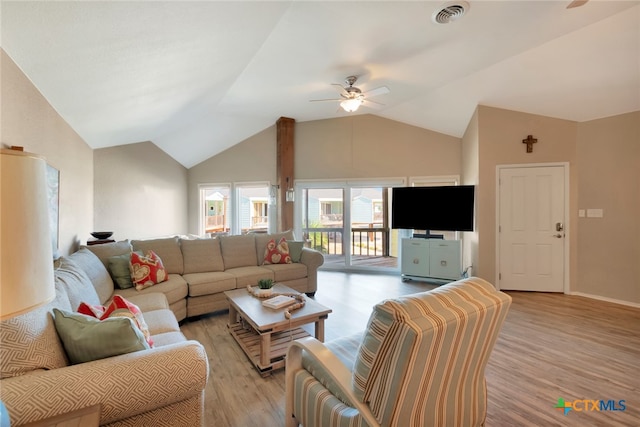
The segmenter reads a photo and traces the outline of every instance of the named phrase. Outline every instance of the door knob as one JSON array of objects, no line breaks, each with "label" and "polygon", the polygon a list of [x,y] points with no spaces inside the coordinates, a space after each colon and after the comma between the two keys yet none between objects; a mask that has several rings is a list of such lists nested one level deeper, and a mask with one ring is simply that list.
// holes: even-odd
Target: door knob
[{"label": "door knob", "polygon": [[551,235],[554,237],[558,238],[562,238],[563,236],[563,235],[559,233],[557,234]]}]

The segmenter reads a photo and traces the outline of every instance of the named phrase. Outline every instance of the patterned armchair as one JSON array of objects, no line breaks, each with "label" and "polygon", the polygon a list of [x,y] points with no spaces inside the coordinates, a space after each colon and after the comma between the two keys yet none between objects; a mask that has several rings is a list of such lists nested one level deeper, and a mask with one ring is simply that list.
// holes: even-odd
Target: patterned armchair
[{"label": "patterned armchair", "polygon": [[302,424],[306,427],[355,426],[479,426],[485,423],[487,400],[485,368],[512,299],[481,278],[470,278],[448,284],[431,291],[384,301],[374,307],[366,330],[360,336],[344,338],[324,344],[312,338],[294,341],[289,349],[286,361],[286,425],[290,427]]}]

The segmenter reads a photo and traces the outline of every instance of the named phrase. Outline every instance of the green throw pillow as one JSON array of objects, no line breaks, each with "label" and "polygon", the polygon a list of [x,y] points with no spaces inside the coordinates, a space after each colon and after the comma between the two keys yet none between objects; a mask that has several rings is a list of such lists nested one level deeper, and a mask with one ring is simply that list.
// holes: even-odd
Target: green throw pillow
[{"label": "green throw pillow", "polygon": [[101,321],[95,318],[78,313],[74,313],[53,308],[54,321],[57,332],[62,342],[69,360],[73,364],[82,363],[146,349],[150,348],[143,334],[129,317],[112,317]]},{"label": "green throw pillow", "polygon": [[300,259],[302,254],[302,250],[304,246],[304,242],[302,241],[287,241],[287,242],[289,249],[289,254],[291,258],[292,262],[296,263],[300,262]]},{"label": "green throw pillow", "polygon": [[[114,282],[118,288],[123,289],[131,288],[134,286],[132,280],[130,266],[131,253],[129,253],[113,256],[108,259],[108,270]],[[141,252],[135,251],[141,255],[143,254]]]}]

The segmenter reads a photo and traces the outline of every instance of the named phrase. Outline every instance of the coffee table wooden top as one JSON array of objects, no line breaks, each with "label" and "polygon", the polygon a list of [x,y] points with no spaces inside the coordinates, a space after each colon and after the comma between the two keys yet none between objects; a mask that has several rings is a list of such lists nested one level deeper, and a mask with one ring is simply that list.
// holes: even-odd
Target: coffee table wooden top
[{"label": "coffee table wooden top", "polygon": [[[227,299],[242,316],[246,320],[250,322],[257,331],[265,331],[273,329],[278,329],[285,324],[289,324],[290,320],[284,317],[285,307],[278,309],[273,309],[262,306],[262,302],[269,298],[259,298],[252,295],[244,288],[223,292]],[[331,309],[320,304],[305,295],[305,306],[300,309],[291,311],[291,322],[301,324],[313,322],[320,317],[325,316],[332,312]],[[277,283],[273,288],[273,293],[300,293],[290,288]]]}]

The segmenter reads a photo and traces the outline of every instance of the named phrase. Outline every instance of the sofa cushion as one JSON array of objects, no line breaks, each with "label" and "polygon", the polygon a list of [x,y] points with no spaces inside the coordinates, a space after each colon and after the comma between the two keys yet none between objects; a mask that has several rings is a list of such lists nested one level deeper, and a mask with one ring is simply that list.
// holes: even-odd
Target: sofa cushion
[{"label": "sofa cushion", "polygon": [[269,241],[273,239],[278,243],[283,237],[287,240],[295,240],[292,229],[284,232],[268,234],[255,234],[255,246],[256,256],[259,261],[260,259],[260,264],[262,264],[264,259],[265,250]]},{"label": "sofa cushion", "polygon": [[169,305],[171,305],[186,298],[188,294],[188,286],[186,281],[181,275],[175,274],[169,274],[167,280],[148,288],[138,291],[134,288],[124,289],[116,289],[115,293],[123,296],[132,301],[139,296],[142,297],[147,293],[163,293],[165,296]]},{"label": "sofa cushion", "polygon": [[155,336],[165,333],[174,332],[180,332],[180,327],[172,311],[168,309],[163,309],[159,310],[155,310],[144,313],[145,319],[149,327],[149,329],[155,344]]},{"label": "sofa cushion", "polygon": [[123,240],[125,241],[121,241],[103,244],[87,246],[82,246],[81,249],[86,248],[97,256],[106,268],[108,268],[108,261],[110,257],[118,255],[127,254],[131,252],[132,248],[131,243],[127,240]]},{"label": "sofa cushion", "polygon": [[186,274],[183,276],[189,286],[189,296],[192,297],[212,294],[222,292],[229,290],[236,289],[236,278],[234,275],[227,272],[206,272],[202,273],[196,273]]},{"label": "sofa cushion", "polygon": [[63,343],[67,356],[72,364],[77,364],[150,348],[143,334],[130,318],[124,317],[112,317],[104,320],[100,320],[82,314],[63,311],[53,308],[56,329]]},{"label": "sofa cushion", "polygon": [[98,295],[101,303],[103,303],[109,299],[112,295],[114,290],[114,283],[108,271],[98,257],[92,252],[86,248],[82,248],[67,257],[72,260],[86,273]]},{"label": "sofa cushion", "polygon": [[156,347],[161,347],[183,342],[188,340],[187,339],[182,332],[177,331],[173,332],[167,332],[158,334],[153,336]]},{"label": "sofa cushion", "polygon": [[162,261],[158,255],[153,250],[149,250],[144,256],[140,255],[136,252],[132,252],[130,256],[130,264],[132,280],[137,290],[141,290],[167,280],[167,273]]},{"label": "sofa cushion", "polygon": [[89,277],[77,263],[70,258],[66,257],[60,257],[56,263],[57,265],[54,271],[54,276],[58,286],[63,287],[67,295],[72,310],[75,312],[82,301],[92,305],[100,305],[101,301]]},{"label": "sofa cushion", "polygon": [[183,274],[184,270],[183,257],[178,238],[176,237],[169,238],[165,238],[144,240],[132,240],[131,243],[134,251],[139,251],[146,254],[150,250],[152,250],[161,258],[165,268],[169,274]]},{"label": "sofa cushion", "polygon": [[224,264],[221,251],[219,239],[199,239],[197,240],[182,240],[180,241],[184,265],[184,274],[210,272],[217,272],[224,271]]},{"label": "sofa cushion", "polygon": [[224,263],[225,271],[236,267],[257,266],[258,264],[258,257],[256,253],[255,240],[255,234],[248,234],[246,235],[241,235],[223,236],[219,238]]},{"label": "sofa cushion", "polygon": [[143,313],[145,313],[148,311],[152,311],[165,309],[169,309],[169,304],[166,297],[163,293],[159,292],[150,292],[145,293],[139,292],[134,295],[130,295],[127,300],[138,306]]},{"label": "sofa cushion", "polygon": [[267,268],[255,266],[249,266],[245,267],[239,267],[226,270],[225,273],[229,273],[236,277],[236,288],[245,288],[247,285],[256,286],[260,279],[274,279],[274,275],[273,271]]},{"label": "sofa cushion", "polygon": [[271,239],[267,244],[264,254],[263,260],[263,264],[291,264],[292,262],[291,257],[289,253],[289,248],[287,242],[284,237],[278,241]]},{"label": "sofa cushion", "polygon": [[56,299],[47,305],[18,316],[0,322],[0,379],[21,375],[37,369],[56,369],[69,365],[64,349],[56,331],[51,311],[54,306],[66,310],[71,310],[64,288],[56,288]]},{"label": "sofa cushion", "polygon": [[281,282],[299,279],[303,279],[307,277],[308,273],[307,266],[301,263],[294,263],[290,264],[281,264],[263,265],[262,268],[268,269],[272,271],[274,275],[274,280],[277,282]]}]

